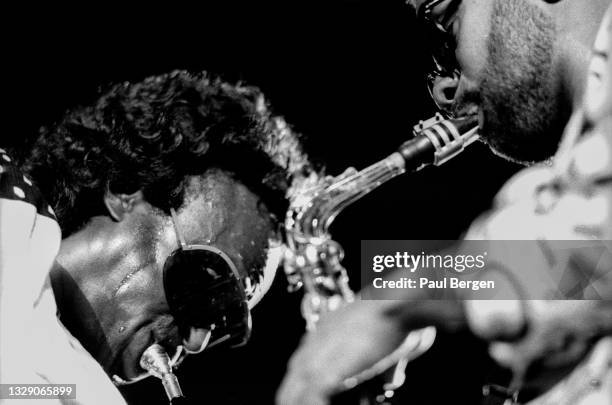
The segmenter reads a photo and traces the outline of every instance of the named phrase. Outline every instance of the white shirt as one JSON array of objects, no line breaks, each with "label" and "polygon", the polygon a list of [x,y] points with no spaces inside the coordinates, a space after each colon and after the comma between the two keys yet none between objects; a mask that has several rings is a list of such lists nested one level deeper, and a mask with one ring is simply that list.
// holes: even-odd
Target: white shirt
[{"label": "white shirt", "polygon": [[[76,400],[45,400],[44,404],[125,404],[124,399],[100,366],[58,320],[55,300],[49,279],[49,271],[58,252],[61,240],[61,231],[50,206],[46,204],[36,187],[12,165],[11,158],[0,148],[0,384],[76,384]],[[0,399],[0,404],[41,404],[40,400],[24,399]]]}]

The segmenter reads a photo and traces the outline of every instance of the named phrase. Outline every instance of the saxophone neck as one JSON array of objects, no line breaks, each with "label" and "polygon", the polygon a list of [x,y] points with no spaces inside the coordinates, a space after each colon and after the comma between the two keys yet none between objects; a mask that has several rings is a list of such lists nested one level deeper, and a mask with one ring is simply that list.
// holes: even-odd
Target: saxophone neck
[{"label": "saxophone neck", "polygon": [[329,227],[340,212],[348,206],[386,182],[406,172],[419,170],[428,165],[441,165],[458,155],[467,147],[478,139],[478,118],[474,115],[459,118],[447,119],[439,114],[428,120],[422,121],[413,128],[413,138],[401,145],[397,152],[378,162],[360,171],[350,168],[337,177],[327,177],[294,198],[288,218],[287,229],[300,237],[326,237]]},{"label": "saxophone neck", "polygon": [[288,213],[287,228],[296,238],[325,238],[331,225],[339,213],[348,206],[386,182],[405,172],[405,162],[400,153],[394,153],[386,158],[360,171],[350,168],[337,177],[328,177],[322,180],[318,187],[308,190],[302,195],[296,198]]}]

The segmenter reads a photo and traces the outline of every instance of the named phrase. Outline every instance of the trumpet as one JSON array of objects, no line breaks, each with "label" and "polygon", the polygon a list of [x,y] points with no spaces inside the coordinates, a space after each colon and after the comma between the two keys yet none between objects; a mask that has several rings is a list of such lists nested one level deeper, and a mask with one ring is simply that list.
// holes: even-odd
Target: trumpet
[{"label": "trumpet", "polygon": [[[479,138],[477,116],[445,119],[440,113],[414,126],[412,137],[386,158],[360,171],[350,168],[339,176],[315,179],[295,192],[290,198],[290,206],[285,220],[286,248],[283,266],[291,292],[304,288],[301,311],[306,323],[307,330],[313,330],[322,315],[355,301],[355,294],[349,286],[349,278],[346,270],[341,264],[344,254],[342,247],[330,235],[329,228],[339,213],[351,204],[383,184],[404,173],[418,171],[429,165],[440,166],[459,154]],[[367,394],[367,398],[360,398],[361,403],[372,403],[383,404],[404,381],[404,369],[409,361],[428,350],[435,338],[435,328],[426,328],[411,333],[394,353],[371,368],[345,381],[345,388],[350,389],[395,366],[389,381],[383,385],[383,393],[379,395]]]},{"label": "trumpet", "polygon": [[161,345],[155,343],[146,349],[140,360],[140,366],[150,374],[160,379],[171,404],[177,404],[185,400],[177,378],[172,369],[171,361],[168,355]]}]

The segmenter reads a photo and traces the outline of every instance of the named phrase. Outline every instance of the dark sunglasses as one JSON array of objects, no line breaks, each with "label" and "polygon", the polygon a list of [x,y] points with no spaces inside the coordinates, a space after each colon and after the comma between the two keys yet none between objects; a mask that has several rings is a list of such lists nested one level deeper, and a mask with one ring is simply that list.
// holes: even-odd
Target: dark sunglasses
[{"label": "dark sunglasses", "polygon": [[223,342],[232,346],[238,346],[247,343],[251,332],[251,319],[246,294],[237,268],[227,254],[211,245],[186,244],[179,229],[175,211],[171,209],[171,215],[179,246],[166,260],[163,269],[163,284],[168,305],[183,338],[188,337],[191,327],[206,329],[212,331],[211,345]]},{"label": "dark sunglasses", "polygon": [[441,77],[454,77],[458,78],[461,74],[459,64],[455,56],[456,46],[455,38],[446,26],[444,19],[440,20],[435,16],[434,11],[436,7],[440,6],[445,2],[449,2],[445,9],[445,14],[449,16],[453,14],[461,4],[461,0],[433,0],[425,3],[420,7],[417,14],[417,18],[421,32],[423,32],[426,43],[426,47],[431,54],[430,64],[427,68],[428,72],[426,76],[427,87],[434,101],[433,92],[434,85],[437,79]]},{"label": "dark sunglasses", "polygon": [[[240,278],[237,268],[227,254],[211,245],[187,245],[179,229],[175,211],[171,208],[171,217],[179,246],[165,261],[163,269],[163,282],[165,295],[172,315],[183,339],[188,338],[192,327],[209,330],[201,349],[223,343],[234,347],[242,345],[248,341],[251,331],[251,317],[245,290]],[[176,367],[181,363],[189,352],[180,344],[171,358],[171,366]],[[139,381],[151,375],[146,372],[127,381],[116,375],[112,377],[116,385],[128,385]]]}]

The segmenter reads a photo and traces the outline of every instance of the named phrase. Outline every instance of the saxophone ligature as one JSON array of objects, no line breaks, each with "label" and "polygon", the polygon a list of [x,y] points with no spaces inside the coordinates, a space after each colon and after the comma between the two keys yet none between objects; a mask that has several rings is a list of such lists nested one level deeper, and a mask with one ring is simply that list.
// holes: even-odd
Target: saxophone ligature
[{"label": "saxophone ligature", "polygon": [[[346,269],[341,264],[344,254],[342,247],[330,236],[329,227],[340,212],[348,206],[386,182],[404,173],[417,171],[429,165],[439,166],[461,153],[467,147],[478,139],[478,119],[475,115],[458,118],[445,119],[441,114],[435,116],[414,126],[412,138],[402,144],[398,150],[384,159],[360,171],[350,168],[339,176],[315,179],[292,195],[285,223],[287,247],[285,255],[284,268],[291,292],[304,287],[301,311],[306,323],[307,330],[313,330],[322,315],[354,301],[355,295],[349,286],[349,280]],[[391,355],[370,369],[345,381],[345,388],[349,389],[396,365],[389,382],[384,385],[382,395],[375,396],[373,403],[384,403],[404,381],[403,371],[408,361],[427,351],[435,338],[435,327],[412,332],[401,346]]]}]

